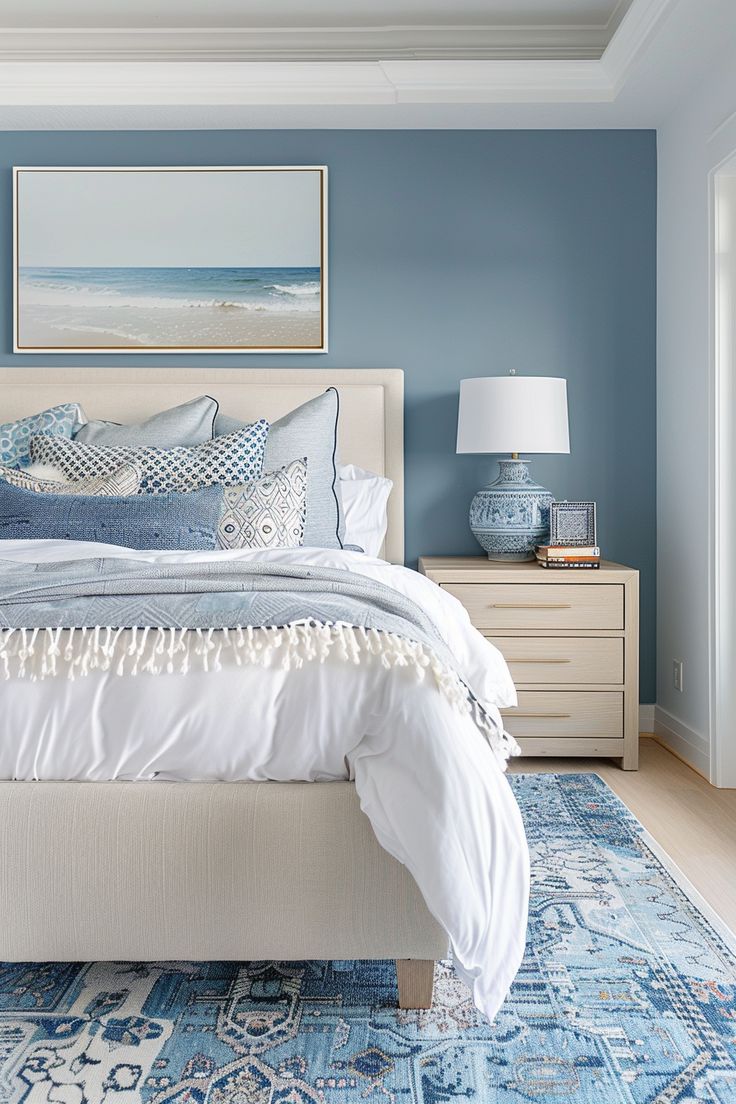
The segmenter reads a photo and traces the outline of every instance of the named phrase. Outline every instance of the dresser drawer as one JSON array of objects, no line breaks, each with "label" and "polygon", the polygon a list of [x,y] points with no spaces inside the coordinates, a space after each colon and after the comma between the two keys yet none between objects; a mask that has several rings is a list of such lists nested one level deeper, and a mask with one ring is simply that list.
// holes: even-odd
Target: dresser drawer
[{"label": "dresser drawer", "polygon": [[474,625],[481,630],[508,629],[595,629],[620,630],[624,628],[624,589],[622,585],[478,583],[464,584],[444,584],[444,588],[460,600],[467,610]]},{"label": "dresser drawer", "polygon": [[520,691],[518,695],[518,707],[502,710],[505,727],[516,738],[526,737],[543,738],[621,738],[623,734],[623,692],[567,691],[545,691]]},{"label": "dresser drawer", "polygon": [[620,637],[596,638],[554,637],[505,637],[489,636],[490,641],[500,650],[509,665],[513,681],[518,684],[526,683],[559,685],[570,684],[624,684],[624,640]]}]

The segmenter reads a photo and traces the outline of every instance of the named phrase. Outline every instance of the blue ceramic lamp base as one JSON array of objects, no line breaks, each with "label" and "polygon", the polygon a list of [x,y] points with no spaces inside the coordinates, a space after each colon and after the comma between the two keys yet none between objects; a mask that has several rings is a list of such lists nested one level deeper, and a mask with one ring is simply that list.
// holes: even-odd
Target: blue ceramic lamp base
[{"label": "blue ceramic lamp base", "polygon": [[499,474],[495,481],[477,492],[470,505],[470,529],[491,560],[514,562],[534,560],[534,546],[547,543],[549,538],[549,505],[555,498],[549,491],[535,483],[528,471],[529,461],[515,458],[499,461]]}]

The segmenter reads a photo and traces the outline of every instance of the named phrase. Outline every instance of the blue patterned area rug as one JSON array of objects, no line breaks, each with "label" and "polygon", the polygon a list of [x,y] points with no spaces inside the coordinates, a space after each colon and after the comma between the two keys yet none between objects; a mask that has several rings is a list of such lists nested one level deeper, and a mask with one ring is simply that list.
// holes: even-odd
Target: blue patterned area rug
[{"label": "blue patterned area rug", "polygon": [[392,963],[304,963],[8,964],[0,968],[0,1100],[33,1104],[132,1104],[139,1101],[205,1104],[356,1104],[362,1100],[401,1104],[520,1104],[527,1101],[602,1104],[736,1102],[736,959],[733,940],[675,881],[640,825],[596,775],[518,775],[510,779],[524,813],[533,859],[532,901],[526,958],[508,1000],[492,1026],[482,1020],[447,964],[437,966],[434,1009],[429,1012],[400,1012]]}]

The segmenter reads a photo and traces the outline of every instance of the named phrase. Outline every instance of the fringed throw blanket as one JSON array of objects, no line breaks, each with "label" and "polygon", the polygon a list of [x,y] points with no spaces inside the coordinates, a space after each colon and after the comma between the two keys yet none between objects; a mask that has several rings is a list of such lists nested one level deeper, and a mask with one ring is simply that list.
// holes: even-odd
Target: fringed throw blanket
[{"label": "fringed throw blanket", "polygon": [[454,660],[435,624],[416,603],[388,586],[350,571],[313,566],[223,561],[185,564],[150,564],[132,560],[103,559],[33,564],[0,561],[0,674],[7,678],[81,677],[98,670],[123,675],[185,673],[194,666],[216,671],[229,656],[237,663],[293,668],[332,656],[355,664],[374,656],[386,667],[409,667],[422,679],[429,672],[444,695],[460,710],[470,713],[503,758],[518,751],[514,741],[486,714],[456,670]]}]

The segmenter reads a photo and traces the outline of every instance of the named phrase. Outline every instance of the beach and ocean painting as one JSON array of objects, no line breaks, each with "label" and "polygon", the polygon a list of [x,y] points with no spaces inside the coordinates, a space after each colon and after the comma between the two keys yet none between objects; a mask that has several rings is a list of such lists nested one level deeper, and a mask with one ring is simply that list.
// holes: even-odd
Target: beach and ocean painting
[{"label": "beach and ocean painting", "polygon": [[16,169],[16,350],[21,351],[55,350],[196,351],[321,351],[325,350],[324,169],[158,170],[56,170]]}]

